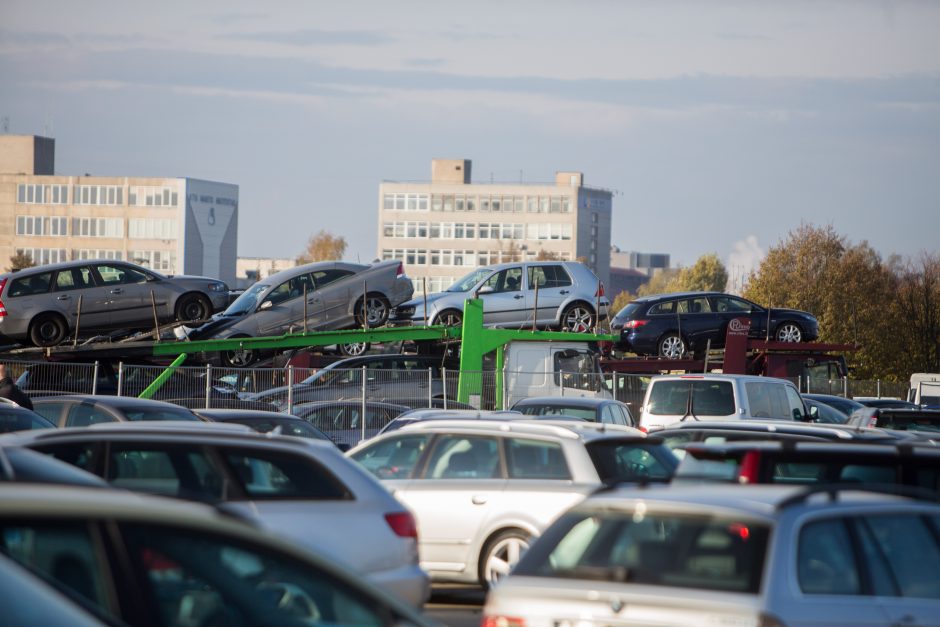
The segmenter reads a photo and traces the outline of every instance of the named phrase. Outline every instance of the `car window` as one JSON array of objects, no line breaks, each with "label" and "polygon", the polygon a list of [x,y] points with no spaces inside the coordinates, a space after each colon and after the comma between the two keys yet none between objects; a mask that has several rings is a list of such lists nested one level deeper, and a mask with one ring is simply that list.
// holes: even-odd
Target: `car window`
[{"label": "car window", "polygon": [[569,480],[571,476],[560,444],[556,442],[550,442],[517,438],[507,438],[506,443],[506,453],[510,479],[558,479]]},{"label": "car window", "polygon": [[809,523],[800,530],[797,551],[797,573],[800,589],[806,594],[847,595],[861,595],[861,587],[855,555],[845,522],[841,519],[829,519]]},{"label": "car window", "polygon": [[707,297],[699,297],[683,301],[688,303],[689,313],[711,313],[711,306]]},{"label": "car window", "polygon": [[53,428],[57,426],[42,416],[29,410],[0,406],[0,433],[5,433],[14,431]]},{"label": "car window", "polygon": [[[735,413],[735,405],[733,388],[731,381],[686,380],[665,380],[654,382],[647,403],[647,411],[653,415],[686,415],[689,411],[696,416],[727,416]],[[690,393],[693,406],[689,408]]]},{"label": "car window", "polygon": [[133,561],[143,567],[151,598],[159,600],[160,624],[170,627],[190,627],[194,625],[228,625],[233,626],[264,624],[291,626],[312,625],[351,625],[374,626],[394,623],[394,617],[382,616],[386,610],[378,600],[367,597],[309,564],[295,562],[285,555],[278,555],[239,541],[189,530],[124,523],[121,528]]},{"label": "car window", "polygon": [[194,500],[217,500],[222,497],[223,477],[220,471],[208,458],[205,450],[202,446],[168,445],[164,446],[119,442],[110,444],[105,479],[115,487]]},{"label": "car window", "polygon": [[66,291],[76,289],[82,289],[94,286],[94,283],[90,267],[81,267],[58,271],[56,275],[55,282],[55,291]]},{"label": "car window", "polygon": [[672,314],[676,313],[676,305],[677,301],[671,300],[654,305],[647,311],[648,315],[657,315]]},{"label": "car window", "polygon": [[162,421],[166,420],[173,421],[199,421],[199,418],[190,411],[184,408],[171,405],[155,405],[123,406],[121,410],[126,419],[133,422],[146,421]]},{"label": "car window", "polygon": [[615,415],[614,406],[610,405],[605,405],[602,410],[602,417],[601,422],[608,424],[624,424],[623,421],[622,416],[618,410]]},{"label": "car window", "polygon": [[523,288],[521,284],[522,272],[522,267],[515,267],[506,269],[496,273],[484,282],[483,286],[492,288],[493,292],[510,292],[519,291]]},{"label": "car window", "polygon": [[678,465],[678,459],[665,445],[645,442],[627,442],[612,440],[593,441],[587,445],[588,452],[602,482],[657,480],[666,480],[673,475]]},{"label": "car window", "polygon": [[566,405],[553,402],[545,404],[525,404],[514,407],[514,411],[519,411],[525,415],[548,416],[571,416],[580,418],[592,422],[596,422],[597,417],[595,408],[572,405]]},{"label": "car window", "polygon": [[96,471],[93,466],[95,455],[98,445],[93,442],[71,442],[68,443],[44,444],[32,447],[35,450],[44,454],[49,455],[59,460],[90,472]]},{"label": "car window", "polygon": [[632,412],[629,407],[625,406],[617,406],[620,411],[622,415],[623,424],[629,426],[635,426],[636,422]]},{"label": "car window", "polygon": [[940,577],[937,576],[936,565],[940,563],[940,544],[936,530],[930,530],[928,521],[923,517],[910,514],[867,515],[859,521],[860,526],[868,530],[866,538],[874,542],[885,559],[901,596],[921,598],[940,599]]},{"label": "car window", "polygon": [[751,415],[756,418],[772,418],[793,419],[793,415],[790,411],[789,400],[787,396],[786,386],[778,383],[755,381],[749,381],[744,384]]},{"label": "car window", "polygon": [[32,520],[27,522],[4,522],[0,528],[0,550],[15,561],[45,576],[58,587],[85,599],[105,613],[115,616],[115,609],[110,606],[103,566],[99,559],[92,528],[87,523],[79,521],[71,522],[47,523]]},{"label": "car window", "polygon": [[800,419],[805,416],[806,410],[798,391],[794,388],[787,385],[783,386],[785,392],[788,405],[788,417],[794,419]]},{"label": "car window", "polygon": [[305,290],[309,293],[315,290],[312,280],[308,274],[304,274],[292,278],[282,283],[276,287],[265,297],[264,301],[268,301],[275,305],[288,300],[302,296]]},{"label": "car window", "polygon": [[99,423],[112,422],[117,421],[116,417],[104,409],[93,404],[87,403],[79,403],[71,406],[69,410],[65,425],[67,427],[81,427]]},{"label": "car window", "polygon": [[714,305],[713,309],[717,312],[750,313],[751,309],[751,304],[747,301],[729,296],[716,296],[711,299]]},{"label": "car window", "polygon": [[26,296],[49,292],[52,276],[52,272],[45,272],[31,276],[13,279],[7,294],[10,297]]},{"label": "car window", "polygon": [[330,283],[355,274],[355,272],[337,269],[317,271],[311,273],[316,287],[318,289]]},{"label": "car window", "polygon": [[469,479],[496,478],[501,476],[498,443],[494,438],[465,435],[442,435],[437,438],[428,462],[424,477],[431,479]]},{"label": "car window", "polygon": [[598,373],[598,368],[595,355],[586,351],[580,351],[572,349],[567,349],[553,352],[554,381],[556,385],[563,387],[596,391],[603,386],[603,379]]},{"label": "car window", "polygon": [[405,435],[376,442],[352,454],[351,458],[360,464],[368,471],[379,479],[406,478],[411,476],[419,460],[429,441],[430,435]]},{"label": "car window", "polygon": [[540,289],[546,289],[570,286],[572,282],[569,275],[561,265],[547,265],[543,266],[530,266],[528,269],[528,290],[535,290],[536,283]]},{"label": "car window", "polygon": [[148,279],[148,275],[128,266],[121,265],[99,264],[95,266],[102,283],[106,285],[145,283]]},{"label": "car window", "polygon": [[224,449],[220,452],[241,483],[246,494],[252,499],[280,499],[289,498],[311,500],[344,500],[353,498],[345,484],[334,474],[318,463],[300,456],[271,451],[240,449]]}]

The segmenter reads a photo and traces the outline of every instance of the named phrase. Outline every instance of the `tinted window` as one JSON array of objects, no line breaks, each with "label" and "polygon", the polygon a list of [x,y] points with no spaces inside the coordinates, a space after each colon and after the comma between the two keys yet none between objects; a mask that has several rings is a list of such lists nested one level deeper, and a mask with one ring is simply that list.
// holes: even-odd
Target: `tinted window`
[{"label": "tinted window", "polygon": [[597,422],[597,412],[595,408],[591,407],[578,406],[552,402],[553,403],[541,405],[529,404],[516,406],[514,410],[519,411],[525,415],[548,416],[571,416],[581,418],[588,421]]},{"label": "tinted window", "polygon": [[686,415],[689,411],[690,393],[692,402],[691,413],[697,416],[727,416],[735,413],[735,406],[732,383],[728,381],[686,380],[666,380],[654,382],[649,397],[647,411],[654,415]]},{"label": "tinted window", "polygon": [[728,296],[720,296],[711,298],[714,305],[714,310],[718,312],[732,312],[749,313],[751,310],[751,304],[746,301]]},{"label": "tinted window", "polygon": [[24,430],[51,428],[56,426],[42,416],[29,410],[12,408],[8,408],[0,405],[0,433]]},{"label": "tinted window", "polygon": [[507,461],[509,468],[509,477],[519,479],[570,479],[571,477],[561,446],[555,442],[549,442],[516,438],[508,438],[506,442]]},{"label": "tinted window", "polygon": [[598,441],[587,444],[587,450],[602,482],[624,481],[665,480],[672,476],[678,464],[678,460],[664,444],[634,442]]},{"label": "tinted window", "polygon": [[498,441],[493,438],[457,435],[444,435],[438,437],[428,463],[424,477],[432,479],[467,479],[496,478],[500,476]]},{"label": "tinted window", "polygon": [[328,284],[356,273],[345,270],[333,269],[329,270],[317,271],[312,273],[316,288],[320,288]]},{"label": "tinted window", "polygon": [[114,486],[132,490],[198,500],[216,500],[222,498],[223,480],[222,475],[209,459],[203,447],[170,445],[164,447],[117,442],[111,444],[105,478]]},{"label": "tinted window", "polygon": [[940,577],[937,573],[937,566],[940,562],[940,547],[937,534],[929,529],[927,520],[919,516],[903,514],[864,517],[859,523],[871,533],[867,537],[875,542],[886,561],[896,583],[901,596],[935,599],[940,599]]},{"label": "tinted window", "polygon": [[566,515],[531,546],[514,571],[517,575],[626,582],[684,588],[741,592],[756,594],[759,590],[768,534],[766,525],[719,515],[698,516],[649,513],[639,514],[629,511],[594,513],[576,511]]},{"label": "tinted window", "polygon": [[47,272],[26,277],[18,278],[12,280],[7,296],[12,297],[24,296],[45,293],[49,291],[52,278],[52,272]]},{"label": "tinted window", "polygon": [[751,415],[756,418],[772,418],[793,419],[787,395],[786,386],[777,383],[749,381],[744,383]]},{"label": "tinted window", "polygon": [[56,459],[93,473],[95,470],[93,466],[95,452],[98,445],[93,442],[74,442],[76,443],[48,444],[32,447],[36,450],[44,454],[50,455]]},{"label": "tinted window", "polygon": [[245,450],[222,450],[223,456],[240,481],[247,495],[253,499],[282,499],[287,498],[329,500],[349,499],[351,495],[346,487],[337,477],[320,465],[303,457],[267,451]]},{"label": "tinted window", "polygon": [[818,521],[805,525],[799,533],[797,556],[797,572],[800,589],[807,594],[854,595],[861,594],[861,590],[857,566],[849,535],[846,526],[841,519]]},{"label": "tinted window", "polygon": [[536,283],[540,289],[564,287],[572,284],[571,280],[567,273],[561,265],[549,265],[547,266],[530,266],[528,269],[528,289],[534,290]]},{"label": "tinted window", "polygon": [[65,426],[70,427],[81,427],[99,423],[114,422],[118,420],[111,413],[95,405],[86,403],[81,403],[70,406]]},{"label": "tinted window", "polygon": [[163,405],[147,406],[142,405],[138,406],[122,406],[120,409],[127,421],[160,421],[167,420],[174,421],[178,420],[191,421],[199,421],[199,418],[189,411],[183,408],[170,405]]},{"label": "tinted window", "polygon": [[351,456],[353,460],[359,463],[368,471],[380,479],[401,478],[406,478],[411,476],[421,455],[428,443],[430,437],[426,435],[408,435],[377,442],[358,451]]},{"label": "tinted window", "polygon": [[672,314],[676,313],[676,301],[667,301],[651,306],[647,313],[649,315],[657,315]]}]

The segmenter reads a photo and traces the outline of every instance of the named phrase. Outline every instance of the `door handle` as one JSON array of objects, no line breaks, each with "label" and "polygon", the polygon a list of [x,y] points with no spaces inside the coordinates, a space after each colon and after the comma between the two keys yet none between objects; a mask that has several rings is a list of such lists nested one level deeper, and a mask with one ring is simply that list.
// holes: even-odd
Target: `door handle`
[{"label": "door handle", "polygon": [[68,300],[70,299],[70,295],[66,295],[61,295],[57,297],[57,300]]},{"label": "door handle", "polygon": [[474,495],[471,500],[473,504],[478,505],[482,505],[487,503],[487,497],[483,495]]},{"label": "door handle", "polygon": [[121,288],[115,288],[109,291],[112,294],[121,294],[123,293],[123,289]]},{"label": "door handle", "polygon": [[522,299],[523,297],[523,295],[519,294],[512,297],[515,299]]},{"label": "door handle", "polygon": [[561,290],[559,293],[563,295],[566,295],[570,293],[570,291],[568,290]]}]

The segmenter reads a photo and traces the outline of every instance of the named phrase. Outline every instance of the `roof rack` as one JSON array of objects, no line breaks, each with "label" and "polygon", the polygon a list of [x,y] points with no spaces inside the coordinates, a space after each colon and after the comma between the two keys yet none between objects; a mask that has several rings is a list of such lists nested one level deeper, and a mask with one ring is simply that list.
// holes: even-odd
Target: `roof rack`
[{"label": "roof rack", "polygon": [[791,506],[800,504],[817,494],[826,494],[832,502],[836,501],[840,492],[849,491],[865,492],[898,496],[932,502],[940,502],[940,494],[925,488],[900,484],[871,484],[847,483],[833,483],[809,486],[798,493],[783,500],[777,504],[776,509],[781,510]]}]

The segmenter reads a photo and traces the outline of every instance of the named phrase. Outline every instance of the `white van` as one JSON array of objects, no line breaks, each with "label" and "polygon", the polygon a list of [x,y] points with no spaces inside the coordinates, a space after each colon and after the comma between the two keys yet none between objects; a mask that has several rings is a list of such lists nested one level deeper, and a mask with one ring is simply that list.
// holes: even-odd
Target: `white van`
[{"label": "white van", "polygon": [[654,377],[650,381],[640,413],[640,427],[649,430],[659,429],[676,422],[692,420],[779,419],[784,420],[805,420],[808,412],[794,383],[783,379],[759,376],[722,374],[686,374],[682,375],[662,375]]},{"label": "white van", "polygon": [[911,375],[910,384],[910,388],[908,392],[908,401],[927,407],[940,407],[940,374],[934,373],[915,373]]},{"label": "white van", "polygon": [[504,356],[504,407],[511,407],[520,399],[538,396],[560,396],[614,398],[605,385],[605,378],[600,368],[598,351],[589,343],[573,341],[514,341],[507,344]]}]

